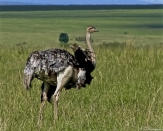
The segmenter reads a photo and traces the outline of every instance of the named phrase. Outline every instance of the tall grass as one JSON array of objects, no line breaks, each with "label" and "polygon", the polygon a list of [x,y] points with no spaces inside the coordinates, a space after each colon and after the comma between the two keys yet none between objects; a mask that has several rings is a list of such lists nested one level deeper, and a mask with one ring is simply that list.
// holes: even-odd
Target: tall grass
[{"label": "tall grass", "polygon": [[[93,74],[94,78],[90,86],[79,90],[75,89],[67,90],[63,90],[60,97],[59,106],[59,119],[54,126],[53,122],[52,105],[47,103],[44,113],[43,123],[41,129],[43,131],[50,131],[55,130],[60,131],[64,130],[69,131],[90,131],[95,130],[99,131],[118,130],[138,130],[163,129],[163,65],[162,26],[162,9],[139,9],[123,10],[100,10],[52,11],[24,11],[20,12],[14,11],[0,11],[0,131],[33,131],[38,130],[37,123],[40,100],[40,89],[41,83],[38,79],[33,81],[33,87],[30,91],[26,91],[23,87],[23,71],[27,58],[32,51],[36,50],[40,50],[57,47],[61,48],[58,43],[58,37],[61,32],[67,32],[70,37],[70,43],[74,43],[76,37],[83,37],[85,33],[85,27],[92,24],[101,31],[97,34],[92,35],[97,59],[97,66]],[[83,42],[77,42],[82,46]],[[61,47],[71,51],[67,47]]]},{"label": "tall grass", "polygon": [[[108,46],[96,46],[97,64],[97,68],[93,73],[94,79],[91,85],[84,89],[79,90],[75,89],[69,90],[63,90],[60,97],[59,106],[59,119],[54,126],[53,121],[52,106],[48,103],[45,109],[43,123],[41,130],[95,130],[130,130],[153,129],[163,129],[163,104],[162,99],[163,89],[162,91],[163,79],[163,61],[162,57],[163,55],[162,48],[149,47],[145,48],[137,48],[132,45],[132,42],[127,42],[123,48],[118,46],[117,48]],[[34,48],[27,48],[28,44],[21,47],[21,53],[18,47],[15,47],[15,51],[10,48],[3,48],[0,52],[0,90],[1,88],[0,95],[1,96],[0,103],[0,129],[5,130],[38,130],[36,125],[38,117],[38,113],[40,102],[40,83],[37,79],[33,83],[33,87],[30,91],[26,91],[23,87],[22,82],[23,77],[22,73],[25,62],[28,55]],[[26,48],[26,52],[22,52],[22,48]]]}]

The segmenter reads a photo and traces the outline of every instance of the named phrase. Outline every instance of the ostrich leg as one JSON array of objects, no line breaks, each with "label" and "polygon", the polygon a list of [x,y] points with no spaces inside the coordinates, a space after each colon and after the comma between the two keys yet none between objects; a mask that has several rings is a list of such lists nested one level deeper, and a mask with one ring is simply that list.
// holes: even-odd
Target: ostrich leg
[{"label": "ostrich leg", "polygon": [[41,123],[43,118],[43,110],[47,100],[47,94],[49,87],[47,83],[43,83],[41,87],[42,91],[41,98],[41,103],[39,113],[39,118],[37,123],[38,127]]},{"label": "ostrich leg", "polygon": [[43,113],[43,109],[45,105],[46,101],[42,101],[40,106],[39,117],[37,124],[39,126],[41,123],[43,118],[42,111]]},{"label": "ostrich leg", "polygon": [[54,93],[53,97],[54,101],[54,122],[55,124],[55,120],[59,119],[58,118],[58,105],[59,95],[62,89],[69,81],[72,77],[73,71],[73,67],[69,66],[64,70],[64,71],[59,73],[57,77],[57,87],[55,92]]},{"label": "ostrich leg", "polygon": [[59,96],[60,92],[59,91],[55,97],[54,95],[54,121],[58,119],[58,104]]}]

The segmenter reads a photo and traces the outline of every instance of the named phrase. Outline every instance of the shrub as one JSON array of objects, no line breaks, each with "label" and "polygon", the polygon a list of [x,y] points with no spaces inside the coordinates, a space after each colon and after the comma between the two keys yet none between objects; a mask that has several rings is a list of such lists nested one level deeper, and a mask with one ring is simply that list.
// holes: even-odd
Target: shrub
[{"label": "shrub", "polygon": [[[84,36],[79,36],[75,38],[75,40],[81,42],[85,42],[86,41],[86,37]],[[91,39],[91,42],[93,42],[93,39]]]},{"label": "shrub", "polygon": [[68,43],[69,39],[68,34],[66,33],[60,33],[59,40],[61,43]]},{"label": "shrub", "polygon": [[86,41],[86,38],[82,36],[78,36],[80,37],[76,37],[75,40],[78,41],[82,41],[80,42]]}]

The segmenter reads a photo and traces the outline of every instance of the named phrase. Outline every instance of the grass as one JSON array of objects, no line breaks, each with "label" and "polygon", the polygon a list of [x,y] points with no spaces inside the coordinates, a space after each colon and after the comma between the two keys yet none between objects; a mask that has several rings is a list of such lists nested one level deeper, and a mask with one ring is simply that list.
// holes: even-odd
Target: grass
[{"label": "grass", "polygon": [[0,42],[2,44],[6,43],[9,44],[16,44],[20,42],[24,42],[38,44],[52,43],[50,44],[58,43],[58,37],[61,32],[66,32],[70,35],[71,41],[69,42],[74,42],[75,38],[76,37],[85,35],[85,28],[89,25],[93,25],[97,27],[103,33],[95,34],[94,38],[97,43],[105,42],[120,41],[124,41],[130,39],[134,40],[136,45],[161,44],[163,39],[162,37],[163,33],[162,29],[163,27],[162,21],[163,21],[163,9],[152,9],[154,10],[147,9],[145,10],[141,9],[139,10],[100,10],[96,11],[88,10],[66,11],[61,10],[61,11],[28,11],[21,12],[17,11],[7,12],[0,12],[1,24],[1,30],[0,34],[2,38]]},{"label": "grass", "polygon": [[[162,9],[148,9],[144,10],[104,10],[92,11],[87,10],[68,11],[62,11],[10,12],[0,12],[0,69],[0,120],[0,130],[4,131],[27,130],[38,130],[36,123],[37,123],[40,100],[40,88],[41,82],[36,79],[33,83],[33,87],[30,91],[26,91],[23,87],[22,83],[23,79],[23,69],[28,55],[34,50],[38,50],[50,48],[59,47],[58,37],[60,32],[68,32],[70,39],[70,43],[75,42],[75,37],[82,36],[85,34],[85,26],[93,24],[101,31],[93,36],[94,42],[94,46],[97,58],[97,65],[96,69],[93,73],[94,79],[90,86],[80,90],[74,89],[66,91],[62,91],[59,103],[59,119],[54,126],[53,121],[52,106],[47,104],[44,114],[43,124],[41,130],[59,130],[78,131],[97,130],[133,130],[156,129],[163,129],[163,92],[162,88],[163,84],[163,68],[162,23]],[[79,42],[80,46],[85,45]]]}]

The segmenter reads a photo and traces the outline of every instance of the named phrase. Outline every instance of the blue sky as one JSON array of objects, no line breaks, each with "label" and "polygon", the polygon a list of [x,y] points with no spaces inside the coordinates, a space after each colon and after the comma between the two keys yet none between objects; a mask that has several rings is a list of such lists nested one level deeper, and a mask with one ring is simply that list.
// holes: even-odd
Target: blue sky
[{"label": "blue sky", "polygon": [[12,3],[16,2],[34,4],[67,4],[65,5],[70,4],[163,4],[163,0],[0,0],[1,4],[2,2],[5,3]]}]

